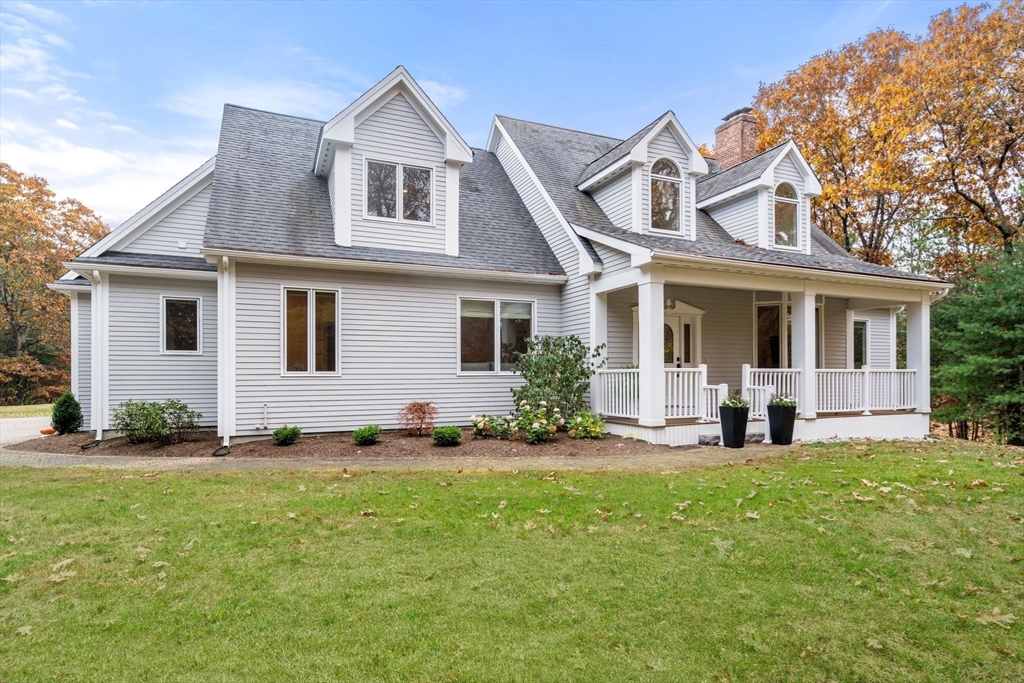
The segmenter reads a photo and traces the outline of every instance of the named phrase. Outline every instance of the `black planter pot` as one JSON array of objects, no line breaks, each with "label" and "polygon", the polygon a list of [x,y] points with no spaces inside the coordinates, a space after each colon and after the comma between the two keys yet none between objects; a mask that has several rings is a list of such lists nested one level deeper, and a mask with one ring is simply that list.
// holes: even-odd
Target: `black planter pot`
[{"label": "black planter pot", "polygon": [[721,406],[719,410],[722,435],[722,444],[729,448],[740,448],[744,447],[749,407],[738,408]]},{"label": "black planter pot", "polygon": [[770,433],[772,443],[779,445],[790,445],[792,442],[796,413],[796,407],[788,406],[775,406],[769,405],[767,408]]}]

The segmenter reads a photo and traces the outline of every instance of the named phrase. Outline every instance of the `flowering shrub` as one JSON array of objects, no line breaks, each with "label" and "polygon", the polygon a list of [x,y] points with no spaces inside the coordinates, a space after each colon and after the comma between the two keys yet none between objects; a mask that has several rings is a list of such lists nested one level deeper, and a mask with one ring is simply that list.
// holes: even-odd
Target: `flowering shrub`
[{"label": "flowering shrub", "polygon": [[510,440],[516,438],[519,428],[519,421],[514,415],[496,416],[483,414],[471,416],[471,422],[474,428],[473,435],[479,438],[485,438],[492,437]]},{"label": "flowering shrub", "polygon": [[769,406],[791,407],[795,408],[797,405],[797,401],[793,396],[773,394],[768,403]]},{"label": "flowering shrub", "polygon": [[551,439],[555,434],[558,428],[565,425],[565,421],[561,415],[560,409],[556,407],[549,409],[546,401],[540,401],[537,406],[531,406],[527,401],[523,400],[519,402],[518,413],[518,422],[524,433],[525,441],[530,444],[537,444]]},{"label": "flowering shrub", "polygon": [[553,408],[557,406],[563,415],[572,415],[587,408],[584,396],[590,385],[590,379],[596,370],[606,363],[601,357],[605,344],[592,350],[576,336],[561,337],[539,336],[528,340],[529,352],[516,354],[516,371],[526,382],[521,386],[511,390],[518,405],[525,401],[532,406],[541,406],[544,401]]},{"label": "flowering shrub", "polygon": [[745,408],[749,407],[749,401],[748,399],[737,394],[728,396],[721,399],[720,406],[730,408]]},{"label": "flowering shrub", "polygon": [[598,439],[603,438],[605,423],[594,413],[587,411],[582,411],[573,416],[569,421],[567,426],[568,430],[568,437],[575,439]]}]

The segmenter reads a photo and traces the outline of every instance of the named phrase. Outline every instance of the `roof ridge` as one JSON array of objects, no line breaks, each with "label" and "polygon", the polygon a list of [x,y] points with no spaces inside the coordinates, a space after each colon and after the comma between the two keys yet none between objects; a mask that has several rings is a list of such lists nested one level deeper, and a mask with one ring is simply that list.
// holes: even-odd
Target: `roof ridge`
[{"label": "roof ridge", "polygon": [[231,103],[223,103],[225,108],[229,107],[239,109],[261,113],[268,114],[279,117],[295,119],[307,121],[323,125],[327,122],[318,119],[283,113],[242,105]]},{"label": "roof ridge", "polygon": [[785,141],[730,167],[727,169],[721,170],[715,174],[710,173],[698,179],[697,182],[699,184],[707,180],[714,178],[720,178],[723,174],[728,172],[752,161],[792,142],[792,138],[785,140]]},{"label": "roof ridge", "polygon": [[590,132],[586,131],[533,121],[505,115],[497,114],[495,116],[515,121],[548,127],[571,132],[614,140],[622,143],[625,139]]}]

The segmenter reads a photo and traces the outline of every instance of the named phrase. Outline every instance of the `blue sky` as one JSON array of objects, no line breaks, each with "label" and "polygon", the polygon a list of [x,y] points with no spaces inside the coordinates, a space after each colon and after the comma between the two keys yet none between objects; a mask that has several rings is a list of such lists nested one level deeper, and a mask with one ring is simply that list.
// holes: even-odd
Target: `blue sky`
[{"label": "blue sky", "polygon": [[112,225],[122,221],[215,153],[221,107],[227,102],[320,119],[329,118],[398,64],[405,64],[470,144],[482,146],[495,113],[625,138],[668,109],[673,109],[694,140],[712,142],[714,128],[725,113],[750,102],[760,81],[772,82],[814,55],[849,42],[878,27],[891,27],[914,34],[925,32],[929,18],[954,2],[702,3],[454,3],[432,4],[86,2],[81,4],[5,2],[0,7],[0,158],[23,172],[43,175],[60,195],[81,199]]}]

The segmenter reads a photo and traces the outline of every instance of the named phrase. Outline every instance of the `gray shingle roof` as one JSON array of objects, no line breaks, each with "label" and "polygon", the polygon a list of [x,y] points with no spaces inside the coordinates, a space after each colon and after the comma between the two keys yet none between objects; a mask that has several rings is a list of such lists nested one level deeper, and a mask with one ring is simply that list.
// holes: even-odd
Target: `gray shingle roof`
[{"label": "gray shingle roof", "polygon": [[[592,162],[620,143],[616,139],[500,116],[500,121],[563,215],[570,223],[655,250],[741,261],[916,280],[938,281],[930,277],[867,263],[854,258],[816,227],[812,226],[811,254],[771,250],[735,244],[728,232],[704,211],[697,210],[697,240],[691,240],[625,231],[614,226],[590,195],[577,189],[577,179]],[[733,187],[748,181],[739,179],[760,176],[781,149],[781,145],[717,175],[730,174],[720,186]],[[698,182],[698,198],[701,185],[711,182],[718,176],[711,176]]]},{"label": "gray shingle roof", "polygon": [[749,182],[758,179],[779,155],[788,141],[723,171],[703,177],[698,180],[696,194],[698,202]]},{"label": "gray shingle roof", "polygon": [[629,153],[655,126],[666,115],[663,114],[629,138],[614,146],[607,152],[588,165],[578,180],[576,185],[581,185],[586,181],[617,162]]},{"label": "gray shingle roof", "polygon": [[216,265],[208,262],[203,257],[192,257],[136,253],[112,251],[107,251],[99,256],[93,257],[78,257],[72,260],[72,263],[83,265],[115,265],[135,267],[158,268],[204,271],[217,271]]},{"label": "gray shingle roof", "polygon": [[474,149],[474,162],[463,168],[460,183],[460,231],[459,256],[365,247],[343,247],[336,245],[326,180],[315,176],[311,167],[322,122],[228,105],[224,109],[216,167],[203,247],[270,253],[535,274],[565,274],[494,154]]}]

